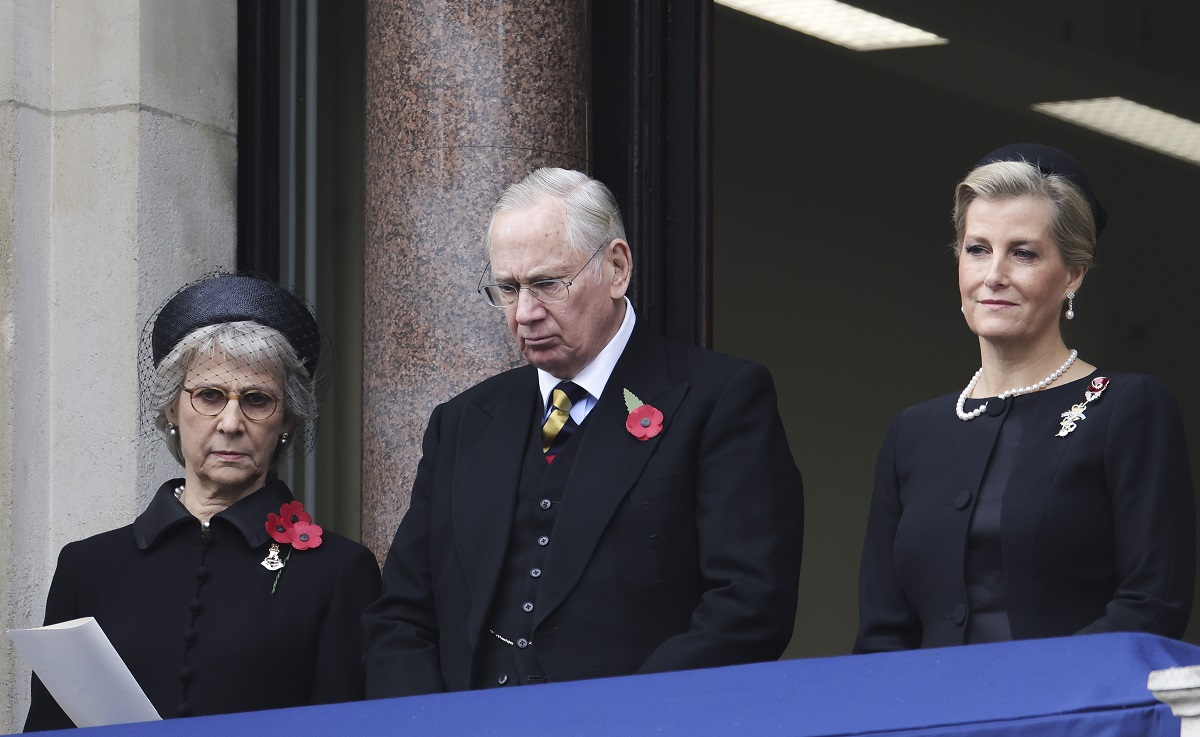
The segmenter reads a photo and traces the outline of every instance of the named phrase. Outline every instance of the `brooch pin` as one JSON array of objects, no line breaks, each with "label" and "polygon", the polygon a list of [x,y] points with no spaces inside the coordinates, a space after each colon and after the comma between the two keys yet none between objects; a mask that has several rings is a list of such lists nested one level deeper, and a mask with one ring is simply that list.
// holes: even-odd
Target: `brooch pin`
[{"label": "brooch pin", "polygon": [[279,555],[280,549],[278,543],[273,543],[270,548],[268,555],[260,564],[269,571],[275,571],[283,568],[284,564]]},{"label": "brooch pin", "polygon": [[626,388],[623,393],[626,406],[629,413],[625,423],[627,431],[639,441],[645,441],[658,435],[663,430],[663,413],[655,407],[644,403]]},{"label": "brooch pin", "polygon": [[1086,418],[1084,411],[1087,405],[1099,398],[1110,382],[1107,377],[1097,377],[1091,381],[1085,392],[1085,400],[1072,406],[1069,411],[1062,413],[1062,419],[1057,437],[1064,437],[1075,430],[1078,422]]}]

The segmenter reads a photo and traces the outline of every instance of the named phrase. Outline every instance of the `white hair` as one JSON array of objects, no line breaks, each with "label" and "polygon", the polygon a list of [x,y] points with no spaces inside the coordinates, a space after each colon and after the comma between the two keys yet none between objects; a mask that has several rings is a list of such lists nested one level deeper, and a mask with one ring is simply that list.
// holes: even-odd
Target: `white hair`
[{"label": "white hair", "polygon": [[[613,194],[605,185],[582,172],[558,168],[540,168],[505,189],[496,202],[488,226],[485,244],[490,258],[492,229],[498,215],[521,210],[537,205],[548,199],[556,199],[562,202],[566,213],[568,246],[582,258],[591,256],[600,248],[616,239],[627,240],[618,204]],[[594,273],[599,276],[601,263],[597,260],[593,265]]]}]

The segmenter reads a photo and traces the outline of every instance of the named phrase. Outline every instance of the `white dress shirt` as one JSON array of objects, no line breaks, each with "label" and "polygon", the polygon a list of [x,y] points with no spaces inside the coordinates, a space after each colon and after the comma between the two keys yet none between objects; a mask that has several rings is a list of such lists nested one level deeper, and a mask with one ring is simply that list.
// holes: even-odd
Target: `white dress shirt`
[{"label": "white dress shirt", "polygon": [[[625,296],[626,311],[620,328],[595,358],[577,374],[569,380],[587,391],[587,397],[571,405],[570,415],[577,425],[581,424],[598,400],[629,340],[636,321],[633,306]],[[537,369],[544,410],[542,419],[543,423],[550,413],[549,399],[553,390],[562,380],[540,369]]]}]

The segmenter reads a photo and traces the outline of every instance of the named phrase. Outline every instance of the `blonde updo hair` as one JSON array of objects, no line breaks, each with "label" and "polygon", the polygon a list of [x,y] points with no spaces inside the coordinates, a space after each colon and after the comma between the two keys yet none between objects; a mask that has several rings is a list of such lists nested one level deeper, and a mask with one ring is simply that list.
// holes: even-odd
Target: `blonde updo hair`
[{"label": "blonde updo hair", "polygon": [[977,199],[992,200],[1028,196],[1049,200],[1052,206],[1051,226],[1053,239],[1064,262],[1069,266],[1092,267],[1097,241],[1096,219],[1091,204],[1077,186],[1064,175],[1042,172],[1038,167],[1026,161],[996,161],[976,167],[956,186],[953,219],[956,231],[956,241],[951,247],[957,258],[965,237],[966,217],[970,204]]}]

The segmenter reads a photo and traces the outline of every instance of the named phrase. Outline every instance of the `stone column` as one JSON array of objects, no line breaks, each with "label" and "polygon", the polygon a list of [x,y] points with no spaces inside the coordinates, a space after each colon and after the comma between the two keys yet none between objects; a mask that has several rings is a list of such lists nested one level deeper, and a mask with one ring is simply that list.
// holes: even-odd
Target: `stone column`
[{"label": "stone column", "polygon": [[425,425],[434,406],[483,378],[520,363],[499,311],[486,305],[473,290],[486,263],[481,240],[493,202],[505,185],[542,166],[587,169],[589,53],[585,0],[368,0],[366,83],[366,226],[364,299],[363,540],[382,558],[407,507]]},{"label": "stone column", "polygon": [[[236,66],[236,4],[196,0],[162,3],[133,0],[0,0],[0,509],[0,615],[8,628],[41,625],[46,594],[59,549],[67,542],[131,523],[160,482],[180,472],[158,440],[139,438],[136,348],[144,321],[163,299],[188,279],[218,267],[232,268],[235,256]],[[0,731],[20,729],[26,712],[29,672],[2,636],[0,648],[0,708]]]}]

